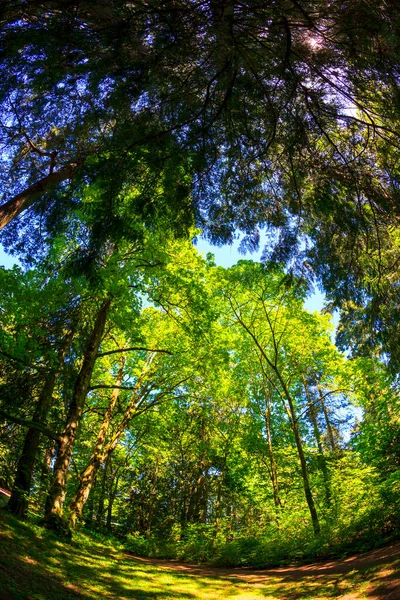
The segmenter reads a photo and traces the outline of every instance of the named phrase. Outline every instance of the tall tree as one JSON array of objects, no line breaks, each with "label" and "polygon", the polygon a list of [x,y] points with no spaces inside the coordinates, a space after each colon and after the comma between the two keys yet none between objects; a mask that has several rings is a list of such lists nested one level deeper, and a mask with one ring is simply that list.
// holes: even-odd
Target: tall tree
[{"label": "tall tree", "polygon": [[[22,273],[18,267],[8,272],[2,270],[2,306],[5,318],[2,324],[0,348],[1,360],[8,364],[7,376],[3,377],[1,399],[2,408],[10,419],[19,417],[19,423],[28,425],[25,436],[22,450],[17,462],[15,478],[8,507],[14,513],[22,517],[26,516],[29,495],[32,484],[32,478],[41,434],[56,436],[52,431],[45,428],[49,411],[56,402],[53,395],[58,394],[58,379],[63,367],[64,360],[70,348],[80,308],[79,294],[81,287],[43,268],[34,272]],[[29,392],[26,396],[22,389],[21,406],[11,400],[22,376],[25,380]]]},{"label": "tall tree", "polygon": [[[247,347],[249,352],[254,354],[259,364],[260,373],[268,387],[270,395],[281,402],[290,424],[299,460],[305,496],[309,510],[315,534],[320,534],[320,524],[311,487],[302,431],[302,418],[305,414],[301,408],[303,389],[303,377],[312,368],[316,369],[322,360],[328,368],[328,359],[332,360],[335,367],[340,361],[340,357],[325,338],[321,338],[323,329],[316,319],[301,309],[301,287],[297,292],[285,285],[285,276],[282,271],[246,261],[242,261],[226,272],[226,280],[219,290],[228,307],[225,318],[238,325],[250,343]],[[317,337],[321,337],[320,347],[315,344]],[[276,493],[276,477],[273,479]]]},{"label": "tall tree", "polygon": [[77,432],[82,416],[86,397],[89,391],[92,375],[99,348],[104,332],[107,320],[107,314],[112,301],[112,297],[105,297],[98,309],[86,346],[81,367],[75,383],[72,397],[70,402],[66,421],[64,429],[57,441],[57,455],[53,472],[53,479],[46,503],[44,521],[47,527],[57,529],[59,525],[59,520],[62,514],[66,491],[66,480]]}]

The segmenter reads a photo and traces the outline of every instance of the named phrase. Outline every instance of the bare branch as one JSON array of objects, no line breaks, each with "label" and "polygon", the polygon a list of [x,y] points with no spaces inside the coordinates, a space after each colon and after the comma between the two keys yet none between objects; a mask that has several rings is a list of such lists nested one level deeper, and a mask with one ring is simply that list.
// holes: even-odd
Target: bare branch
[{"label": "bare branch", "polygon": [[153,349],[145,347],[127,347],[129,348],[124,348],[98,353],[96,358],[99,358],[105,356],[123,352],[136,351],[144,351],[158,353],[163,353],[167,354],[172,355],[172,352],[162,349]]}]

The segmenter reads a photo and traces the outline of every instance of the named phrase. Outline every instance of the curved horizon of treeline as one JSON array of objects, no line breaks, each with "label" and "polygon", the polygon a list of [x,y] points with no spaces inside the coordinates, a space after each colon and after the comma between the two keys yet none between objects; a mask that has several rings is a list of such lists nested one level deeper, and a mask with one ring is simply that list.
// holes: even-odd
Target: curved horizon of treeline
[{"label": "curved horizon of treeline", "polygon": [[[22,519],[34,514],[44,526],[68,537],[81,525],[126,536],[133,552],[230,564],[266,564],[303,557],[316,557],[381,543],[399,532],[400,438],[398,377],[400,365],[399,272],[400,8],[396,2],[297,0],[152,0],[133,2],[126,0],[13,0],[0,6],[0,231],[0,243],[21,265],[0,271],[0,486],[12,492],[6,508]],[[265,244],[260,264],[245,260],[226,270],[197,255],[191,241],[201,233],[215,245],[240,241],[242,252],[258,249],[263,231]],[[306,313],[302,302],[314,285],[326,293],[325,315]],[[334,345],[329,317],[335,310],[340,317]]]},{"label": "curved horizon of treeline", "polygon": [[395,379],[378,359],[362,357],[346,358],[330,340],[333,330],[330,315],[311,314],[302,308],[306,292],[304,282],[290,279],[279,266],[244,260],[228,269],[216,266],[210,255],[204,260],[189,241],[168,240],[156,233],[139,248],[111,250],[93,279],[68,275],[68,267],[55,271],[51,264],[24,271],[19,267],[0,270],[3,325],[1,343],[1,485],[12,491],[6,508],[19,517],[35,514],[43,525],[67,537],[83,526],[128,537],[128,547],[139,553],[238,564],[266,564],[272,560],[324,553],[348,546],[367,547],[397,533],[398,523],[398,393]]}]

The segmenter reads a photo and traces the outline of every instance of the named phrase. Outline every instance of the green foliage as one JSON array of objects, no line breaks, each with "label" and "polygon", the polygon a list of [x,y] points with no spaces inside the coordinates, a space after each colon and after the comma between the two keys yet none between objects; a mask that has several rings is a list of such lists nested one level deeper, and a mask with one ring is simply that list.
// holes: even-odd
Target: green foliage
[{"label": "green foliage", "polygon": [[[3,182],[11,197],[49,171],[76,165],[56,189],[52,188],[6,237],[13,244],[37,254],[42,228],[50,239],[61,231],[75,232],[76,218],[86,217],[92,255],[109,241],[139,240],[138,221],[153,229],[158,223],[181,236],[195,221],[206,228],[215,242],[232,241],[238,228],[246,234],[242,246],[252,249],[259,244],[259,225],[269,227],[268,255],[288,263],[296,274],[320,277],[337,305],[372,292],[372,320],[377,322],[376,301],[387,297],[379,272],[395,273],[397,240],[387,238],[388,225],[397,229],[398,179],[397,139],[399,134],[397,71],[399,35],[395,25],[400,15],[397,5],[346,1],[339,7],[319,1],[306,8],[299,3],[244,4],[242,8],[184,1],[177,6],[169,0],[161,10],[154,2],[144,8],[119,1],[100,9],[87,2],[58,11],[56,4],[10,5],[2,10],[2,44],[5,49],[1,69],[0,103],[4,122]],[[394,317],[394,301],[389,312]],[[26,227],[31,235],[27,244]]]},{"label": "green foliage", "polygon": [[[317,565],[317,571],[289,569],[282,574],[258,573],[254,582],[254,574],[246,570],[235,569],[229,572],[209,567],[205,569],[188,567],[184,570],[177,564],[162,565],[135,559],[123,549],[115,538],[103,539],[96,535],[77,534],[72,542],[62,542],[49,532],[28,522],[21,523],[4,512],[0,517],[0,563],[7,576],[2,582],[2,594],[21,600],[31,597],[37,600],[79,600],[84,595],[94,600],[107,596],[116,600],[124,596],[137,598],[164,597],[170,600],[193,597],[204,600],[210,597],[234,600],[241,600],[244,594],[254,599],[267,597],[276,600],[282,598],[283,587],[286,600],[295,600],[300,594],[308,598],[334,597],[338,594],[363,594],[367,583],[369,591],[385,596],[393,591],[393,580],[398,574],[398,562],[395,557],[383,558],[385,562],[367,569],[356,567],[353,562],[349,566],[349,573],[342,573],[343,563],[339,574],[335,572],[335,564],[327,574],[321,573],[321,564]],[[318,585],[314,579],[318,573]],[[286,579],[282,585],[282,576]]]},{"label": "green foliage", "polygon": [[[310,560],[377,545],[398,531],[397,474],[398,397],[395,382],[382,364],[368,358],[346,359],[331,342],[331,318],[303,310],[304,282],[290,279],[279,266],[242,261],[227,271],[201,259],[189,240],[178,240],[156,230],[143,232],[140,244],[131,246],[128,242],[109,248],[89,279],[76,273],[70,255],[78,256],[82,241],[60,237],[45,265],[24,273],[3,271],[2,303],[6,314],[1,339],[5,353],[0,361],[3,390],[8,390],[13,380],[26,380],[28,391],[20,390],[20,403],[10,404],[10,394],[2,394],[0,410],[4,411],[0,460],[2,481],[12,486],[14,465],[19,461],[30,416],[35,415],[47,374],[55,373],[48,413],[38,415],[43,436],[35,451],[30,491],[37,515],[42,515],[51,477],[51,465],[55,450],[50,433],[63,430],[94,321],[105,297],[112,299],[76,432],[72,441],[72,459],[60,497],[60,520],[48,524],[63,537],[71,534],[62,516],[64,508],[72,507],[78,490],[87,491],[76,519],[101,536],[107,531],[127,539],[127,548],[138,555],[231,565],[274,565],[293,560]],[[66,354],[59,354],[67,331],[74,330]],[[57,276],[50,268],[58,253],[61,267]],[[85,479],[93,466],[90,486]]]},{"label": "green foliage", "polygon": [[[342,470],[341,474],[343,485],[349,488],[346,495],[338,498],[343,501],[336,509],[336,515],[323,525],[321,533],[318,537],[314,537],[305,513],[288,514],[282,513],[278,530],[272,523],[264,530],[258,529],[254,535],[240,535],[229,541],[227,535],[230,531],[224,526],[217,535],[213,526],[201,524],[191,524],[183,529],[176,526],[169,536],[155,534],[145,537],[136,532],[127,536],[124,546],[135,555],[154,558],[174,559],[195,563],[206,563],[227,567],[249,566],[263,568],[267,568],[296,563],[304,563],[331,558],[344,557],[352,553],[361,552],[380,547],[389,541],[398,537],[400,530],[398,491],[398,476],[381,488],[376,481],[376,474],[372,474],[364,468],[363,481],[345,477]],[[373,494],[376,500],[372,501],[369,494]]]},{"label": "green foliage", "polygon": [[44,520],[40,521],[40,525],[46,526],[44,527],[55,534],[60,538],[66,540],[72,540],[72,530],[69,523],[68,519],[62,515],[58,514],[51,514]]},{"label": "green foliage", "polygon": [[[232,564],[265,565],[344,552],[351,547],[364,548],[398,532],[398,493],[400,472],[398,266],[400,257],[398,140],[400,128],[398,90],[399,9],[394,3],[354,2],[274,3],[162,2],[62,2],[15,2],[1,8],[0,106],[2,123],[1,176],[6,194],[0,212],[3,240],[27,268],[0,269],[0,483],[13,489],[9,509],[25,517],[28,500],[51,528],[64,538],[72,535],[63,513],[95,530],[127,534],[131,550],[142,554]],[[262,264],[243,260],[229,269],[217,268],[210,256],[204,261],[191,245],[199,224],[215,242],[233,241],[242,230],[241,250],[258,248],[260,226],[268,231]],[[333,345],[330,315],[310,314],[302,308],[306,292],[315,281],[326,289],[329,310],[341,309],[337,340],[345,356]]]},{"label": "green foliage", "polygon": [[152,534],[148,538],[141,536],[138,531],[134,534],[128,534],[125,545],[127,549],[135,555],[156,558],[162,558],[175,559],[195,563],[206,563],[211,562],[215,554],[215,529],[213,525],[197,523],[191,523],[184,528],[174,527],[172,532],[169,537],[162,537],[156,534]]}]

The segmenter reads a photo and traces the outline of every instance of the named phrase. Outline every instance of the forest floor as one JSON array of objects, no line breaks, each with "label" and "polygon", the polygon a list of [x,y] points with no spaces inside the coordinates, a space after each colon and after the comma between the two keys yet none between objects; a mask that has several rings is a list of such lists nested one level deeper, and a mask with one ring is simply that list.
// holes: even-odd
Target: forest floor
[{"label": "forest floor", "polygon": [[103,598],[117,600],[216,600],[220,599],[239,600],[328,600],[335,598],[342,600],[400,600],[400,543],[394,543],[381,549],[341,560],[297,567],[284,567],[266,570],[214,568],[166,561],[134,557],[108,544],[102,539],[78,533],[72,542],[62,542],[46,531],[30,523],[22,523],[0,510],[0,600],[93,600]]}]

